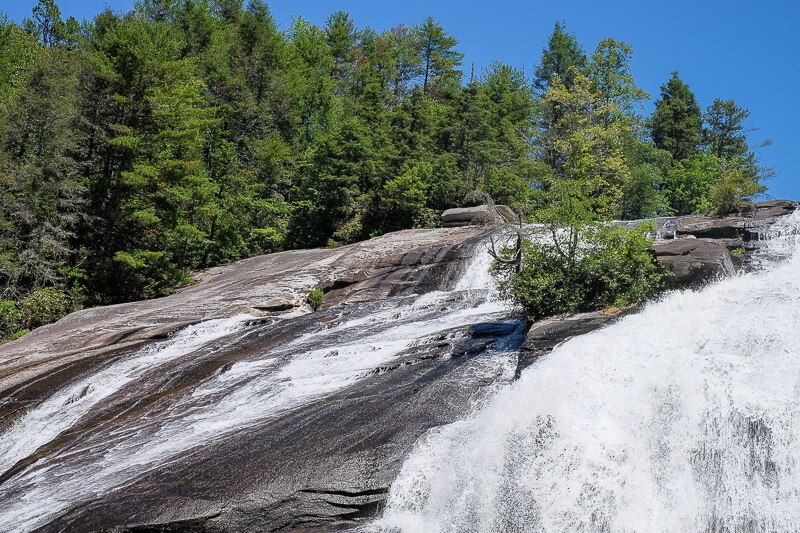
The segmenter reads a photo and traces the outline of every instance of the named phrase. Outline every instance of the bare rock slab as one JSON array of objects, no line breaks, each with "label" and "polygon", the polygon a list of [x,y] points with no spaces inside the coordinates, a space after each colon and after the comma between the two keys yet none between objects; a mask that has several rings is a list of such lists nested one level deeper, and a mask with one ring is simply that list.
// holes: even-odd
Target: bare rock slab
[{"label": "bare rock slab", "polygon": [[656,243],[652,248],[657,260],[671,271],[677,284],[685,286],[695,287],[712,280],[732,275],[735,271],[731,255],[728,249],[723,243],[707,239],[680,239],[671,241]]}]

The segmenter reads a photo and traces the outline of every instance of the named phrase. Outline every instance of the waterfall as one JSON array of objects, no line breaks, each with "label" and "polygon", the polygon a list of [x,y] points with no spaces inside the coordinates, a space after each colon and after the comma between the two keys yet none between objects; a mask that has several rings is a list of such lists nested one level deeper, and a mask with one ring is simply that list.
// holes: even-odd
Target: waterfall
[{"label": "waterfall", "polygon": [[[413,297],[389,298],[370,307],[349,306],[322,312],[321,316],[341,315],[336,320],[303,322],[302,331],[281,345],[258,349],[252,354],[173,394],[171,385],[221,352],[234,352],[244,338],[276,326],[272,324],[252,325],[253,317],[245,316],[202,322],[128,356],[121,357],[68,384],[28,410],[0,436],[0,531],[29,531],[58,518],[72,508],[123,486],[195,449],[353,385],[376,372],[408,348],[454,328],[511,317],[510,306],[500,299],[488,270],[491,260],[481,245],[452,290],[440,290]],[[520,321],[516,334],[493,347],[493,356],[481,358],[475,368],[486,376],[503,375],[509,382],[513,377],[522,328]],[[157,400],[140,405],[145,395]],[[134,416],[124,416],[130,409],[138,409]]]},{"label": "waterfall", "polygon": [[420,440],[392,486],[384,514],[369,530],[413,532],[662,532],[695,531],[712,533],[797,531],[800,527],[800,254],[796,254],[800,218],[797,213],[774,225],[763,255],[787,258],[758,271],[718,282],[699,291],[674,292],[607,327],[564,343],[523,372],[518,381],[503,388],[466,419],[434,430]]}]

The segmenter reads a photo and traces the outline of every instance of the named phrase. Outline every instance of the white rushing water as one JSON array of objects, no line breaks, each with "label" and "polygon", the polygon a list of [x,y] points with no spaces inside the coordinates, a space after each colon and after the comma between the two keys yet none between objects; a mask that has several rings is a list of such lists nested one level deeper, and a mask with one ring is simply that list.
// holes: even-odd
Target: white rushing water
[{"label": "white rushing water", "polygon": [[772,229],[771,254],[789,257],[763,271],[727,279],[697,292],[675,292],[612,325],[566,342],[523,372],[520,379],[500,392],[467,419],[429,432],[409,457],[391,490],[388,506],[376,529],[411,533],[476,532],[787,532],[800,530],[800,262],[795,236],[800,226],[799,215],[792,215]]},{"label": "white rushing water", "polygon": [[[363,379],[407,349],[442,331],[495,319],[510,312],[508,305],[500,300],[488,270],[491,260],[482,247],[452,291],[437,291],[414,298],[412,303],[387,300],[381,309],[326,325],[321,325],[302,336],[239,361],[194,386],[153,415],[141,415],[103,425],[64,448],[55,447],[0,485],[0,531],[29,531],[60,515],[72,506],[128,484],[141,475],[175,459],[179,454],[210,443],[231,433],[340,390]],[[171,339],[146,347],[133,356],[112,363],[58,391],[18,419],[15,424],[0,435],[0,475],[60,435],[70,431],[110,402],[134,401],[138,396],[139,383],[146,384],[155,373],[169,375],[176,364],[192,365],[203,360],[250,332],[245,324],[253,317],[242,316],[206,322],[182,330]],[[477,372],[512,379],[516,361],[514,350],[499,343],[494,356],[481,359]]]},{"label": "white rushing water", "polygon": [[243,315],[227,319],[212,320],[188,327],[177,333],[169,342],[147,346],[131,358],[125,359],[83,379],[57,392],[41,405],[23,415],[0,437],[0,474],[69,428],[99,403],[154,368],[191,353],[213,341],[241,329],[247,316]]}]

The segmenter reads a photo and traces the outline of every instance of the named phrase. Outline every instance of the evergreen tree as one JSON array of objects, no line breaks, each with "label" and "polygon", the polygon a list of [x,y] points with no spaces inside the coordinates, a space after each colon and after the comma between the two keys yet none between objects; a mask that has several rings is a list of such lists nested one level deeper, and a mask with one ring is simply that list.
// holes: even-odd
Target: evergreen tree
[{"label": "evergreen tree", "polygon": [[547,47],[543,49],[540,61],[534,72],[534,87],[542,94],[546,93],[554,79],[556,75],[567,88],[571,86],[575,73],[582,73],[587,65],[587,58],[582,48],[573,34],[567,32],[563,22],[556,22],[553,32],[549,38]]},{"label": "evergreen tree", "polygon": [[606,118],[619,112],[615,105],[604,103],[587,77],[574,70],[572,74],[573,83],[570,89],[557,76],[544,98],[545,104],[560,108],[559,118],[552,126],[540,134],[537,142],[552,154],[555,166],[551,168],[550,186],[563,181],[573,182],[572,190],[580,190],[579,196],[587,197],[593,218],[619,217],[619,203],[630,172],[625,156],[623,140],[628,130],[623,122],[606,123]]},{"label": "evergreen tree", "polygon": [[25,20],[23,23],[27,31],[38,39],[43,45],[47,47],[56,45],[60,41],[64,35],[65,29],[60,10],[55,0],[39,0],[36,6],[33,8],[32,17]]},{"label": "evergreen tree", "polygon": [[641,109],[644,101],[650,98],[649,94],[637,86],[630,69],[630,62],[632,54],[632,47],[626,43],[609,37],[600,42],[592,56],[591,62],[588,67],[588,76],[592,81],[599,96],[605,105],[614,105],[620,112],[618,117],[608,117],[609,121],[614,119],[632,115],[637,109]]},{"label": "evergreen tree", "polygon": [[354,24],[347,13],[343,11],[337,11],[329,16],[325,28],[325,32],[330,50],[334,60],[334,68],[331,74],[337,81],[340,86],[343,85],[348,75],[348,70],[351,64],[352,60],[351,56],[357,43],[357,36]]},{"label": "evergreen tree", "polygon": [[71,282],[69,269],[79,266],[81,258],[75,243],[75,231],[85,214],[83,188],[75,156],[78,115],[78,81],[75,75],[77,60],[71,53],[53,50],[41,53],[34,68],[14,99],[7,103],[4,110],[6,117],[2,134],[3,157],[0,161],[0,190],[2,221],[0,228],[0,297],[19,297],[33,290],[55,285],[66,288]]},{"label": "evergreen tree", "polygon": [[411,83],[422,75],[425,68],[424,59],[420,53],[422,44],[415,31],[401,24],[380,36],[380,44],[385,52],[385,59],[382,63],[388,79],[388,87],[393,93],[396,98],[400,99],[409,91]]},{"label": "evergreen tree", "polygon": [[437,94],[443,90],[453,88],[460,82],[461,72],[457,69],[463,59],[463,54],[455,49],[457,42],[455,38],[447,34],[442,26],[429,15],[417,29],[423,66],[423,90],[426,94],[433,95]]},{"label": "evergreen tree", "polygon": [[686,83],[682,81],[677,72],[673,72],[669,81],[661,87],[661,96],[657,102],[653,116],[651,129],[653,141],[656,147],[670,152],[676,160],[683,160],[697,152],[702,140],[702,118],[700,108],[694,95]]},{"label": "evergreen tree", "polygon": [[743,122],[750,116],[749,111],[737,105],[734,100],[724,100],[717,98],[707,109],[705,116],[707,127],[704,131],[704,144],[709,152],[720,158],[729,159],[746,159],[750,154]]}]

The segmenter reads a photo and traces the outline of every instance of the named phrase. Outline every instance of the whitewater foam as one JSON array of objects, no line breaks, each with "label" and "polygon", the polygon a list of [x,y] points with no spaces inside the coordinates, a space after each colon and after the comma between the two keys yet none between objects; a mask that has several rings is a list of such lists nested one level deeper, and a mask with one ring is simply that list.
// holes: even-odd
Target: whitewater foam
[{"label": "whitewater foam", "polygon": [[[33,530],[72,506],[122,486],[193,448],[211,443],[227,435],[348,387],[373,373],[405,350],[443,331],[493,319],[509,312],[509,305],[500,300],[488,269],[491,260],[481,245],[452,290],[431,292],[402,302],[390,299],[374,312],[343,319],[237,362],[193,386],[171,403],[159,407],[158,417],[139,416],[118,426],[112,424],[85,435],[65,450],[54,449],[0,485],[0,530]],[[25,414],[10,429],[0,435],[0,473],[75,426],[118,394],[136,395],[130,390],[145,374],[185,356],[203,359],[211,342],[227,343],[247,333],[246,324],[252,317],[244,316],[192,326],[170,339],[144,349],[130,359],[117,361],[58,392]],[[497,343],[494,356],[483,358],[476,372],[513,378],[515,342]]]},{"label": "whitewater foam", "polygon": [[722,532],[771,532],[800,530],[800,326],[800,254],[796,254],[800,217],[791,215],[774,228],[766,252],[791,257],[765,271],[729,278],[700,291],[674,292],[610,326],[566,342],[523,372],[518,382],[502,390],[488,404],[467,419],[429,432],[418,444],[393,484],[384,516],[372,527],[379,530],[428,533],[509,531],[576,532],[664,532],[687,531]]}]

